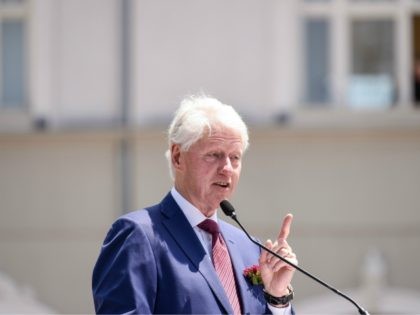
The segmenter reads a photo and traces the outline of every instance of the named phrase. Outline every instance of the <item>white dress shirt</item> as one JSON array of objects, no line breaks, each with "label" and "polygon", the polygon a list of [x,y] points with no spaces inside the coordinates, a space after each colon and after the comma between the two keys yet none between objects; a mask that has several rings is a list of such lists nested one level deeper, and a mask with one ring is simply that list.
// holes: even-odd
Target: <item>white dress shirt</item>
[{"label": "white dress shirt", "polygon": [[[183,212],[193,229],[208,255],[208,257],[212,257],[212,235],[198,227],[198,223],[199,224],[206,219],[210,219],[215,221],[216,223],[218,222],[217,215],[217,211],[210,217],[204,216],[202,212],[193,205],[187,200],[173,187],[171,190],[172,197],[174,198],[176,202]],[[277,308],[267,303],[268,307],[274,315],[291,315],[291,303],[287,307],[283,308]]]}]

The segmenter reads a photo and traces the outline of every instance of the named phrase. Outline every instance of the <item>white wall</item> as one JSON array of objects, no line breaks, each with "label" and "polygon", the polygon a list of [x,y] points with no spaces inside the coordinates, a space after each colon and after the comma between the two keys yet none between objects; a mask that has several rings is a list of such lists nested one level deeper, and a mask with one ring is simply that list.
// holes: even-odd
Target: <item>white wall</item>
[{"label": "white wall", "polygon": [[202,91],[218,97],[228,103],[236,105],[239,111],[254,120],[268,119],[283,106],[288,106],[296,101],[294,88],[296,75],[293,70],[297,58],[292,58],[296,53],[296,21],[294,1],[221,1],[198,1],[183,0],[179,1],[136,1],[133,16],[135,22],[133,38],[135,62],[134,89],[134,114],[137,121],[146,124],[167,119],[185,95]]},{"label": "white wall", "polygon": [[120,83],[120,14],[119,1],[115,0],[102,1],[98,0],[83,1],[79,0],[42,0],[31,2],[30,20],[32,29],[30,30],[31,42],[30,62],[31,66],[31,106],[35,116],[49,118],[54,126],[63,126],[70,124],[97,123],[102,124],[112,122],[119,117]]},{"label": "white wall", "polygon": [[110,222],[119,214],[119,192],[118,155],[115,142],[115,136],[84,134],[20,135],[0,135],[0,207],[1,211],[0,230],[0,270],[15,280],[19,286],[28,287],[33,290],[40,301],[61,313],[93,313],[93,306],[91,288],[91,278],[93,266],[99,252],[101,243]]}]

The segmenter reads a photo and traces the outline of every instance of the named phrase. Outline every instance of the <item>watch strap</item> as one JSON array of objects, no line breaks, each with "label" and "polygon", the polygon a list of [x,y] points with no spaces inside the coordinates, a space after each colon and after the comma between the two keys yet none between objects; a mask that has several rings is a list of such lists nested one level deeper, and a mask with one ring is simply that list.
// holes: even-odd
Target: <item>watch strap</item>
[{"label": "watch strap", "polygon": [[294,296],[294,292],[292,287],[290,286],[288,286],[289,293],[283,296],[279,297],[274,296],[265,291],[265,289],[263,289],[264,299],[265,297],[266,302],[274,306],[285,305],[286,305],[292,300]]}]

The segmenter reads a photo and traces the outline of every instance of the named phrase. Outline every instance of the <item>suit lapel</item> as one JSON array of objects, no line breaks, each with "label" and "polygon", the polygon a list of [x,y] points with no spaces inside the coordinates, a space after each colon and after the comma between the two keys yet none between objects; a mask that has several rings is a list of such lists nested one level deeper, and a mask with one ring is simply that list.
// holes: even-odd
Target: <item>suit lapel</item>
[{"label": "suit lapel", "polygon": [[182,211],[177,204],[170,193],[164,198],[161,204],[161,211],[163,215],[163,224],[185,254],[206,280],[211,289],[216,297],[223,306],[227,313],[233,313],[233,310],[212,264],[211,259],[206,253],[195,233]]}]

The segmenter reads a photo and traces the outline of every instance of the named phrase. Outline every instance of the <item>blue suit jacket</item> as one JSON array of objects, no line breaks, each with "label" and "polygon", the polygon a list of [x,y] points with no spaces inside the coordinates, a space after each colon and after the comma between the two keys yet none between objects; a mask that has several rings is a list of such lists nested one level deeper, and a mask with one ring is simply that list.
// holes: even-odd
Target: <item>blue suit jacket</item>
[{"label": "blue suit jacket", "polygon": [[[133,314],[146,313],[219,314],[234,313],[209,257],[182,211],[169,193],[160,204],[122,216],[112,226],[106,237],[93,272],[93,293],[96,313],[120,314],[125,313]],[[244,269],[258,263],[260,252],[259,248],[250,242],[242,231],[231,225],[219,220],[220,228],[229,250],[238,286],[243,313],[256,314],[269,313],[262,292],[261,286],[252,285],[243,275]]]}]

